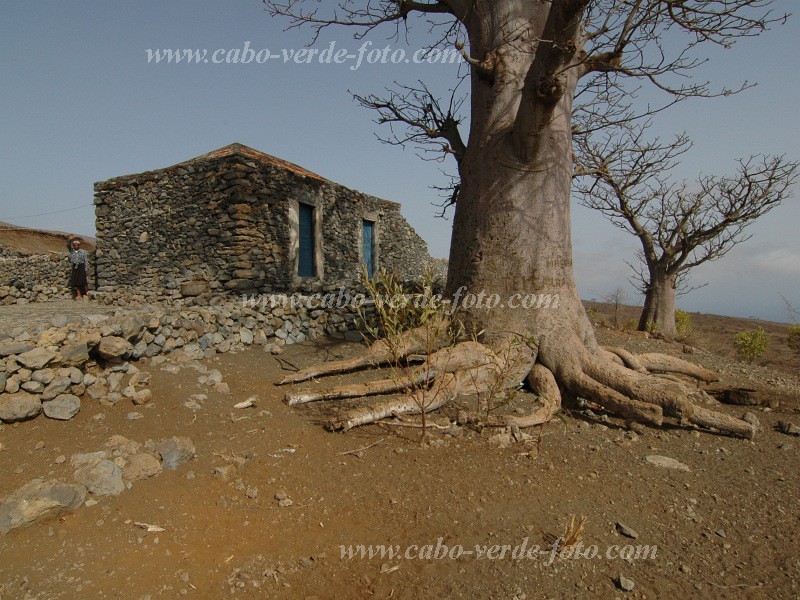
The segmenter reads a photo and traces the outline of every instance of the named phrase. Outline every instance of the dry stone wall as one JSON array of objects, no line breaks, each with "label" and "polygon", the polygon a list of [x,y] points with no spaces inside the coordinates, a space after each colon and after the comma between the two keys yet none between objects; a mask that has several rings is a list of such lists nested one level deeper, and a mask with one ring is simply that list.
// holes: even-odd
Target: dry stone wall
[{"label": "dry stone wall", "polygon": [[[48,254],[23,256],[15,253],[0,257],[0,304],[13,304],[22,301],[34,302],[69,297],[70,293],[68,286],[71,267],[66,249],[62,254]],[[89,252],[89,265],[88,276],[90,289],[94,289],[94,252]]]}]

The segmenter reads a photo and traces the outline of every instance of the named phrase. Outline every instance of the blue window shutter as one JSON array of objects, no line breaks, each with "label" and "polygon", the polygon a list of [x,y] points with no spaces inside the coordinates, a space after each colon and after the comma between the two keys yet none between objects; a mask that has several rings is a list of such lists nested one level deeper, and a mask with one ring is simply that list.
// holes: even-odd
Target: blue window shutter
[{"label": "blue window shutter", "polygon": [[314,277],[316,273],[314,256],[315,252],[314,243],[314,207],[304,204],[299,204],[299,245],[298,268],[298,276],[303,277]]},{"label": "blue window shutter", "polygon": [[362,226],[362,251],[363,261],[370,279],[374,278],[374,223],[371,221],[364,220]]}]

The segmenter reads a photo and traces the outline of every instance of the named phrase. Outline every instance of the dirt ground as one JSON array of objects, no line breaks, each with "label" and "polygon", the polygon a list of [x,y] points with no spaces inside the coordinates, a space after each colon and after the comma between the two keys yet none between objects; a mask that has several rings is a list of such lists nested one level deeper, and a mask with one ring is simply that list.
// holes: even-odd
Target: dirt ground
[{"label": "dirt ground", "polygon": [[[0,498],[36,477],[71,480],[69,461],[57,465],[56,457],[98,450],[115,433],[140,442],[176,435],[189,436],[197,448],[196,460],[136,484],[123,494],[0,538],[0,598],[249,598],[746,598],[799,598],[800,590],[800,440],[775,431],[777,420],[799,421],[796,378],[761,368],[739,371],[740,366],[701,351],[683,358],[724,369],[723,383],[745,378],[782,398],[776,409],[753,408],[763,428],[753,442],[677,428],[627,430],[622,422],[574,409],[537,431],[528,442],[505,445],[494,430],[430,429],[422,443],[418,428],[375,425],[340,434],[324,432],[317,421],[337,408],[332,402],[289,408],[280,401],[285,390],[272,385],[290,368],[355,354],[362,346],[335,340],[319,340],[287,347],[278,357],[257,349],[222,355],[203,363],[220,370],[232,391],[227,396],[197,385],[198,372],[187,362],[175,374],[148,360],[137,365],[152,374],[153,403],[140,408],[123,401],[109,409],[84,396],[82,411],[69,423],[38,418],[0,430]],[[584,556],[597,552],[596,558],[551,556],[549,546],[564,530],[572,514],[586,518],[581,538]],[[601,339],[639,350],[654,348],[680,354],[682,346],[600,330]],[[397,548],[400,556],[342,557],[342,549],[359,544]],[[437,413],[433,421],[443,427],[462,410],[475,411],[477,399],[466,399]],[[658,467],[646,461],[647,455],[665,455],[688,465],[689,472]],[[377,377],[368,373],[303,384],[310,387]],[[525,406],[532,397],[521,393],[498,413]],[[254,395],[258,406],[237,411],[233,405]],[[192,409],[183,404],[198,392],[209,396]],[[639,533],[634,540],[616,530],[619,522]],[[620,574],[636,585],[630,592],[618,588]],[[164,531],[147,533],[136,522],[158,525]],[[520,544],[542,548],[518,558]],[[724,406],[721,410],[740,416],[746,407]],[[437,544],[440,557],[445,545],[456,558],[435,558]],[[133,409],[145,415],[141,420],[126,419]]]}]

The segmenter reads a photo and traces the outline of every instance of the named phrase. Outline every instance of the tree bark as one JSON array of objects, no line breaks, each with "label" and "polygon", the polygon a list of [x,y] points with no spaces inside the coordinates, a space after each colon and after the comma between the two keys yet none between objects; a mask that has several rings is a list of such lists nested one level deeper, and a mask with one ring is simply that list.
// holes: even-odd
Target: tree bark
[{"label": "tree bark", "polygon": [[671,338],[676,335],[675,309],[676,285],[674,276],[655,274],[651,272],[650,281],[645,294],[644,307],[638,325],[639,331],[649,331],[653,329],[666,337]]}]

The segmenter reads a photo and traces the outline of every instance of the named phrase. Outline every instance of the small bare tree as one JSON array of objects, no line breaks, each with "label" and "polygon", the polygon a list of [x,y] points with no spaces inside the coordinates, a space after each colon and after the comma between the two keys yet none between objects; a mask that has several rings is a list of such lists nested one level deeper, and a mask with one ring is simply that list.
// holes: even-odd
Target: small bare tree
[{"label": "small bare tree", "polygon": [[606,295],[600,297],[611,306],[613,313],[613,327],[616,329],[621,329],[621,323],[620,319],[622,306],[625,301],[625,292],[621,287],[617,287],[613,291]]},{"label": "small bare tree", "polygon": [[680,157],[691,148],[691,141],[683,134],[668,142],[645,139],[647,125],[628,123],[594,141],[588,136],[576,136],[577,167],[576,188],[583,205],[601,212],[615,225],[638,237],[642,246],[638,254],[639,264],[631,267],[636,271],[635,279],[645,296],[644,308],[638,326],[643,332],[651,326],[667,337],[676,335],[675,314],[676,291],[687,292],[687,272],[699,265],[722,257],[736,245],[750,238],[745,231],[750,224],[791,196],[798,165],[782,156],[755,155],[738,161],[737,172],[731,176],[701,175],[696,182],[674,181],[669,175]]}]

